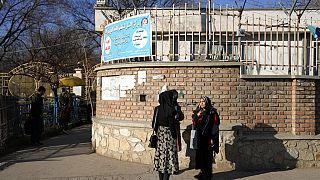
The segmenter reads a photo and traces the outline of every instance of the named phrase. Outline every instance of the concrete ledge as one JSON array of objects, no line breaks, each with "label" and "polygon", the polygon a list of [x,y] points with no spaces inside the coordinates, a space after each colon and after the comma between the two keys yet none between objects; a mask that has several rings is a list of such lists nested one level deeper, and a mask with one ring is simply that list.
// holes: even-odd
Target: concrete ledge
[{"label": "concrete ledge", "polygon": [[[118,120],[114,120],[110,118],[93,117],[92,120],[93,122],[104,125],[108,125],[125,127],[140,128],[148,128],[152,129],[150,121],[136,121]],[[240,122],[239,124],[221,124],[220,126],[220,130],[223,131],[233,131],[234,129],[234,127],[239,127],[241,126]],[[180,128],[181,130],[185,130],[188,128],[186,127],[192,124],[185,123],[181,123]]]},{"label": "concrete ledge", "polygon": [[93,122],[104,125],[120,126],[123,127],[141,128],[150,128],[151,130],[151,122],[137,121],[133,121],[119,120],[115,120],[108,118],[101,118],[93,117],[92,120]]},{"label": "concrete ledge", "polygon": [[320,79],[320,77],[319,76],[315,76],[299,75],[240,75],[240,78],[243,79],[313,79],[317,80]]},{"label": "concrete ledge", "polygon": [[95,71],[98,71],[112,69],[130,68],[147,67],[222,67],[239,66],[239,67],[243,64],[240,62],[231,62],[211,61],[200,61],[182,62],[176,61],[162,62],[154,61],[152,62],[139,62],[125,63],[107,64],[96,68]]},{"label": "concrete ledge", "polygon": [[310,135],[299,135],[301,136],[285,133],[281,133],[279,134],[273,134],[275,135],[269,134],[254,135],[256,134],[243,135],[242,137],[239,138],[242,140],[320,140],[320,135],[314,135],[316,136]]}]

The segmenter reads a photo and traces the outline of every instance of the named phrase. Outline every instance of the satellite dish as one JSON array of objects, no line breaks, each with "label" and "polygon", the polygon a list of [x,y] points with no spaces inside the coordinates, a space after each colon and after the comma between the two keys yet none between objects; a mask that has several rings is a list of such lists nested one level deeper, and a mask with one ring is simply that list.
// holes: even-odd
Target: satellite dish
[{"label": "satellite dish", "polygon": [[32,96],[36,89],[36,84],[35,80],[31,77],[24,75],[14,75],[10,78],[8,86],[9,90],[12,95],[17,96],[22,98],[26,98]]}]

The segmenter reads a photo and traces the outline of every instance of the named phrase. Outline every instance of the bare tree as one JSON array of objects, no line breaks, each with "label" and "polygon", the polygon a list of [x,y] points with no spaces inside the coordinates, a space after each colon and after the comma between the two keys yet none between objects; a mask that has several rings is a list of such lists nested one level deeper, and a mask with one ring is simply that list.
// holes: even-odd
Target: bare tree
[{"label": "bare tree", "polygon": [[[85,1],[87,0],[71,1],[62,0],[54,1],[37,1],[38,3],[33,6],[32,12],[29,12],[26,19],[21,15],[14,18],[13,15],[17,9],[24,7],[24,3],[32,2],[28,0],[21,1],[17,0],[15,5],[13,2],[3,4],[7,7],[1,7],[0,13],[8,16],[2,16],[2,21],[1,29],[6,29],[0,33],[1,47],[0,55],[1,71],[8,70],[23,63],[33,61],[39,61],[46,62],[53,65],[57,72],[73,72],[73,70],[84,57],[84,47],[85,47],[87,55],[93,62],[88,64],[90,65],[99,62],[96,49],[100,46],[97,35],[94,31],[94,17],[93,6],[96,1]],[[8,24],[12,25],[12,29],[6,28]]]},{"label": "bare tree", "polygon": [[161,8],[168,7],[172,7],[174,4],[177,8],[177,6],[184,5],[184,3],[193,3],[193,1],[181,0],[106,0],[106,4],[105,5],[109,8],[116,10],[116,15],[112,15],[111,20],[113,21],[117,20],[122,19],[125,15],[130,13],[136,9],[140,9],[146,7],[146,8],[150,7],[154,7],[156,6]]},{"label": "bare tree", "polygon": [[[100,35],[94,31],[94,12],[95,0],[13,0],[4,2],[0,7],[0,60],[1,66],[0,70],[9,69],[23,63],[33,61],[39,61],[46,62],[55,66],[56,72],[72,72],[74,68],[86,61],[85,65],[89,68],[99,62]],[[135,8],[158,6],[163,7],[182,4],[186,0],[126,0],[122,1],[116,0],[109,0],[107,4],[116,9],[121,13],[127,10],[131,11]]]},{"label": "bare tree", "polygon": [[10,46],[11,46],[22,37],[27,30],[32,28],[37,25],[37,21],[41,20],[41,16],[36,12],[42,8],[42,7],[47,5],[52,2],[45,0],[13,0],[9,1],[3,1],[0,7],[0,62],[2,61],[5,55],[8,51]]},{"label": "bare tree", "polygon": [[[309,6],[307,6],[311,9],[319,9],[320,7],[320,0],[311,0]],[[304,0],[306,1],[305,4],[306,4],[308,0]]]},{"label": "bare tree", "polygon": [[192,1],[180,0],[107,0],[107,1],[106,5],[110,7],[114,7],[118,9],[134,8],[151,7],[155,6],[162,7],[168,7],[174,5],[172,4],[179,5],[189,2],[193,2]]}]

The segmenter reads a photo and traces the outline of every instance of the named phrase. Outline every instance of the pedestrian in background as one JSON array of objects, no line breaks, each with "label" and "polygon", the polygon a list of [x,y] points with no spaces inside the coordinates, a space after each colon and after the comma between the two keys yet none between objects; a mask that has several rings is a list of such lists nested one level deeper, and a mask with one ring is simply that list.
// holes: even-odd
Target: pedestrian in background
[{"label": "pedestrian in background", "polygon": [[159,172],[159,180],[169,180],[171,174],[178,174],[179,168],[177,146],[176,138],[177,140],[176,123],[177,123],[176,118],[177,112],[174,106],[173,101],[173,93],[169,91],[164,91],[159,96],[159,101],[160,105],[155,108],[154,112],[154,116],[152,124],[155,129],[158,139],[157,146],[155,151],[154,162],[155,170]]},{"label": "pedestrian in background", "polygon": [[61,126],[63,130],[61,131],[65,134],[68,134],[67,129],[68,131],[68,124],[70,119],[72,103],[71,98],[72,98],[70,93],[69,92],[66,88],[62,88],[62,94],[61,92],[59,100],[60,104],[60,126]]},{"label": "pedestrian in background", "polygon": [[201,170],[199,174],[193,176],[198,179],[211,179],[212,175],[213,151],[218,154],[219,150],[219,131],[220,119],[218,114],[216,110],[212,105],[211,101],[208,96],[204,96],[200,99],[200,103],[194,111],[192,117],[193,125],[196,130],[197,138],[196,161],[195,168]]},{"label": "pedestrian in background", "polygon": [[44,130],[43,115],[43,103],[44,99],[43,96],[45,93],[46,89],[42,86],[40,86],[37,91],[35,95],[32,97],[31,102],[30,116],[31,122],[31,143],[34,145],[42,145],[42,143],[40,141],[41,135]]}]

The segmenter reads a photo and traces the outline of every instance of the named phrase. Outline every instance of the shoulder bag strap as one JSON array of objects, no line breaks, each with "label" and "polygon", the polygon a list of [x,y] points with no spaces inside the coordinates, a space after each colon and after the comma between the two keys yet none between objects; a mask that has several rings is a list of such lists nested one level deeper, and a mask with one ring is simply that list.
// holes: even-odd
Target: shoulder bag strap
[{"label": "shoulder bag strap", "polygon": [[155,129],[157,121],[158,107],[156,111],[155,119],[153,127],[153,134],[155,134]]}]

